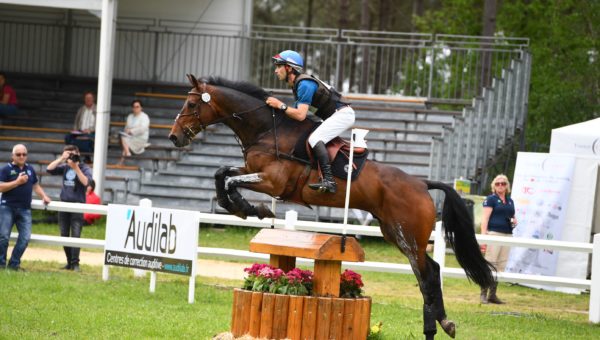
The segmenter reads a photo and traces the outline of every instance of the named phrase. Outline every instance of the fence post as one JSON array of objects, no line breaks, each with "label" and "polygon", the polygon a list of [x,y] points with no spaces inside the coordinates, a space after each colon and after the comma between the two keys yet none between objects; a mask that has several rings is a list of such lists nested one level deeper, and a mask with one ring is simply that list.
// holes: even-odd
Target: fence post
[{"label": "fence post", "polygon": [[438,263],[440,267],[440,286],[443,290],[443,272],[445,268],[445,260],[446,242],[443,233],[442,226],[442,222],[436,222],[434,233],[434,244],[433,255],[434,261]]},{"label": "fence post", "polygon": [[589,321],[593,323],[600,323],[600,233],[594,235],[593,242],[592,262],[591,271],[590,299],[589,306]]}]

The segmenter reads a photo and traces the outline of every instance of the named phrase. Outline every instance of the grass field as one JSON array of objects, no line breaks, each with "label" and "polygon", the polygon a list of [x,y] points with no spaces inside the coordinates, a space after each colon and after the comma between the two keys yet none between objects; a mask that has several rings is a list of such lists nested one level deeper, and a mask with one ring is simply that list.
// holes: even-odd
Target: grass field
[{"label": "grass field", "polygon": [[[187,304],[187,279],[159,273],[156,294],[148,293],[148,279],[134,278],[129,269],[111,268],[111,281],[101,281],[101,267],[83,266],[82,274],[57,270],[59,263],[37,262],[23,262],[26,272],[0,271],[0,338],[21,339],[58,338],[184,338],[209,339],[214,335],[228,330],[231,314],[232,288],[241,286],[241,281],[198,277],[196,291],[196,304]],[[499,296],[507,301],[506,305],[479,305],[478,300],[478,288],[463,279],[444,279],[444,295],[448,317],[457,323],[457,339],[600,339],[600,326],[587,324],[588,295],[568,295],[503,284],[499,288]],[[376,339],[422,339],[422,300],[413,275],[361,272],[365,283],[365,294],[373,297],[372,323],[383,322],[382,334]],[[204,246],[247,249],[248,241],[258,231],[250,228],[203,228],[200,237],[200,244]],[[369,261],[406,262],[397,250],[377,239],[368,238],[361,240]],[[83,238],[104,238],[104,229],[101,225],[84,228]],[[58,227],[53,224],[35,224],[34,233],[57,234]],[[439,339],[448,338],[439,328]],[[453,258],[449,256],[447,260],[452,265]]]}]

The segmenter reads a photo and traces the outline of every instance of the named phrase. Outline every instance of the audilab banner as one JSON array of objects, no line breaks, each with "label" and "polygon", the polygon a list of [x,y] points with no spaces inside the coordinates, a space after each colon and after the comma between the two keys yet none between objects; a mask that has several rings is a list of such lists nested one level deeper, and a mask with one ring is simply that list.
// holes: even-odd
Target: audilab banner
[{"label": "audilab banner", "polygon": [[120,205],[110,204],[108,208],[104,257],[104,264],[110,265],[190,276],[195,272],[193,269],[196,263],[197,255],[199,224],[199,217],[198,212],[169,209]]}]

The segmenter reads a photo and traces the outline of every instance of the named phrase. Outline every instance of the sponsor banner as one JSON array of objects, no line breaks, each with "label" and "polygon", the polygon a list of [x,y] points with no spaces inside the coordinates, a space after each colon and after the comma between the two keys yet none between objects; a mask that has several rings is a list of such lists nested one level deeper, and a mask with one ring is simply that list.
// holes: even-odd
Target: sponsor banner
[{"label": "sponsor banner", "polygon": [[467,179],[465,179],[461,177],[462,178],[455,179],[454,182],[454,188],[461,196],[463,195],[467,195],[471,194],[471,181]]},{"label": "sponsor banner", "polygon": [[[557,155],[537,153],[528,153],[518,152],[511,196],[515,204],[515,208],[518,225],[513,231],[513,236],[527,238],[551,240],[561,240],[561,234],[569,199],[575,162],[575,157],[566,155]],[[507,272],[530,274],[538,274],[550,276],[555,275],[558,252],[551,249],[531,249],[514,246],[511,250],[506,268]]]},{"label": "sponsor banner", "polygon": [[193,275],[197,256],[199,217],[198,212],[147,207],[116,205],[108,205],[104,264],[156,271],[189,276]]}]

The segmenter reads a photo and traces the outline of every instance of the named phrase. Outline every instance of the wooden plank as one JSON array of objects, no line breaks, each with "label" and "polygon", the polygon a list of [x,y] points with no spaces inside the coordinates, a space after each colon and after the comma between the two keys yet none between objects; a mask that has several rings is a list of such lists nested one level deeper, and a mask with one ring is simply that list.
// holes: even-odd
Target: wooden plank
[{"label": "wooden plank", "polygon": [[361,328],[362,330],[361,323],[363,319],[362,320],[363,309],[365,306],[362,299],[356,299],[355,302],[355,307],[353,315],[352,325],[353,333],[353,338],[351,339],[362,340],[366,339],[366,337],[362,338],[361,337]]},{"label": "wooden plank", "polygon": [[236,288],[235,288],[233,292],[233,303],[230,331],[235,335],[239,334],[238,333],[238,320],[239,320],[237,315],[238,311],[238,301],[239,291],[242,289]]},{"label": "wooden plank", "polygon": [[304,297],[304,304],[302,322],[302,326],[301,339],[306,340],[304,339],[311,340],[315,338],[315,333],[317,313],[317,303],[318,299],[314,297]]},{"label": "wooden plank", "polygon": [[287,328],[288,314],[290,295],[285,295],[277,294],[275,297],[275,303],[273,319],[272,338],[277,339],[285,339],[287,332]]},{"label": "wooden plank", "polygon": [[42,138],[30,137],[8,136],[0,136],[0,140],[8,141],[29,142],[51,143],[54,144],[64,144],[64,139],[58,139]]},{"label": "wooden plank", "polygon": [[250,314],[249,329],[248,333],[253,337],[258,337],[260,334],[260,326],[262,310],[262,304],[263,292],[253,292],[252,294],[250,310]]},{"label": "wooden plank", "polygon": [[275,294],[263,293],[262,309],[262,313],[261,320],[259,338],[265,338],[272,339],[272,333],[273,317],[275,302]]},{"label": "wooden plank", "polygon": [[328,340],[329,336],[331,320],[332,302],[332,298],[327,298],[319,297],[317,305],[317,322],[315,334],[315,339],[320,340]]},{"label": "wooden plank", "polygon": [[303,311],[303,305],[305,297],[301,296],[290,296],[288,311],[287,333],[286,337],[292,340],[300,340],[301,338],[302,323]]},{"label": "wooden plank", "polygon": [[360,319],[361,319],[360,324],[360,328],[356,331],[360,339],[366,339],[368,335],[370,327],[370,323],[371,307],[372,302],[370,297],[366,297],[364,298],[358,299],[362,305]]},{"label": "wooden plank", "polygon": [[356,302],[355,299],[344,299],[344,307],[342,327],[342,339],[351,340],[355,338],[354,333],[354,314]]},{"label": "wooden plank", "polygon": [[270,265],[276,268],[278,268],[284,271],[285,272],[287,272],[295,268],[296,264],[296,257],[280,255],[271,254],[270,259]]},{"label": "wooden plank", "polygon": [[364,251],[353,237],[347,237],[346,242],[346,248],[344,253],[341,252],[341,243],[342,237],[338,235],[320,234],[308,232],[293,231],[277,229],[263,229],[250,241],[250,251],[262,253],[318,259],[360,262],[364,261]]},{"label": "wooden plank", "polygon": [[343,330],[344,305],[344,299],[337,298],[333,298],[332,301],[331,317],[330,328],[329,339],[334,340],[342,340]]},{"label": "wooden plank", "polygon": [[51,128],[36,127],[24,126],[1,125],[0,125],[0,129],[5,130],[29,131],[36,132],[62,133],[68,133],[72,130],[69,129]]},{"label": "wooden plank", "polygon": [[340,283],[341,261],[315,260],[314,264],[313,287],[313,295],[318,296],[322,296],[339,297],[340,293]]},{"label": "wooden plank", "polygon": [[252,294],[254,292],[250,291],[242,290],[238,299],[240,312],[239,316],[240,316],[239,320],[238,329],[240,336],[248,333],[250,324],[250,313]]}]

